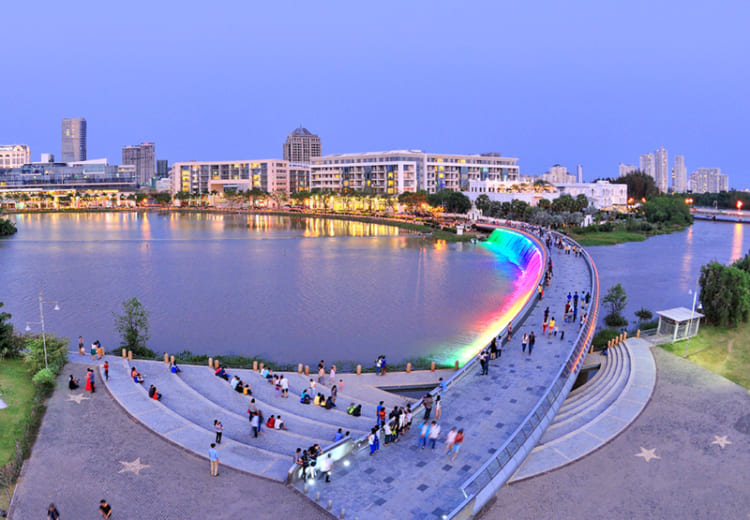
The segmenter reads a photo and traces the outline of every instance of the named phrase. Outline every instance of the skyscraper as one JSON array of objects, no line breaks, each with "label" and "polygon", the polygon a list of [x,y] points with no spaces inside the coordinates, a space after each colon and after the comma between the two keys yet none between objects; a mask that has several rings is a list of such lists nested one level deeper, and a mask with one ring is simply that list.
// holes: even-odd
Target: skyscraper
[{"label": "skyscraper", "polygon": [[87,123],[85,118],[64,118],[62,121],[62,128],[61,157],[63,162],[75,162],[87,160]]},{"label": "skyscraper", "polygon": [[674,193],[685,193],[687,190],[687,174],[683,155],[675,155],[674,162],[674,166],[672,170],[672,189]]},{"label": "skyscraper", "polygon": [[309,130],[300,126],[289,134],[283,146],[283,159],[291,162],[304,163],[309,163],[313,157],[320,157],[322,154],[321,141],[319,136],[311,133]]},{"label": "skyscraper", "polygon": [[638,170],[638,169],[635,165],[619,163],[618,167],[619,171],[619,177],[623,177]]},{"label": "skyscraper", "polygon": [[159,178],[165,178],[169,176],[169,171],[168,160],[156,160],[156,176]]},{"label": "skyscraper", "polygon": [[583,183],[583,166],[579,164],[578,166],[577,164],[577,183]]},{"label": "skyscraper", "polygon": [[655,179],[655,171],[654,158],[653,154],[644,154],[640,156],[639,167],[640,171],[646,174]]},{"label": "skyscraper", "polygon": [[667,193],[669,186],[669,177],[668,154],[664,147],[662,146],[654,152],[654,158],[655,180],[656,185],[662,193]]},{"label": "skyscraper", "polygon": [[136,168],[136,182],[142,186],[148,184],[155,173],[155,147],[154,143],[141,143],[140,145],[128,146],[123,147],[122,152],[122,165],[134,165]]}]

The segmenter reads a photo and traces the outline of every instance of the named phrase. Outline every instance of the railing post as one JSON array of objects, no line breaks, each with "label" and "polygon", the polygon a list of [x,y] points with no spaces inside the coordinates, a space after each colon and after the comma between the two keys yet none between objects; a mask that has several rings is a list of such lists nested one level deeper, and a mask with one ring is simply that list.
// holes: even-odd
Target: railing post
[{"label": "railing post", "polygon": [[211,357],[209,357],[208,361],[208,365],[209,369],[213,369],[213,358]]},{"label": "railing post", "polygon": [[406,364],[406,373],[410,373],[411,371],[412,366],[410,362]]},{"label": "railing post", "polygon": [[125,359],[127,358],[127,349],[123,348],[122,351],[122,358]]},{"label": "railing post", "polygon": [[310,366],[306,365],[304,367],[304,372],[305,376],[308,376],[309,374],[309,367]]},{"label": "railing post", "polygon": [[169,357],[168,353],[164,353],[164,362],[165,364],[169,364]]},{"label": "railing post", "polygon": [[641,330],[639,329],[637,329],[636,336],[636,338],[640,338],[640,336]]},{"label": "railing post", "polygon": [[130,350],[128,350],[128,360],[131,361],[132,361],[133,357],[132,351]]},{"label": "railing post", "polygon": [[457,359],[454,363],[454,367],[456,371],[457,370],[459,369],[459,362]]},{"label": "railing post", "polygon": [[436,364],[433,360],[431,363],[430,371],[434,372],[436,368]]},{"label": "railing post", "polygon": [[297,371],[300,375],[301,374],[303,370],[303,366],[302,363],[299,363],[298,366]]},{"label": "railing post", "polygon": [[253,361],[253,371],[257,371],[258,369],[258,363],[257,361]]},{"label": "railing post", "polygon": [[361,371],[362,367],[361,364],[358,364],[356,367],[356,375],[361,375]]}]

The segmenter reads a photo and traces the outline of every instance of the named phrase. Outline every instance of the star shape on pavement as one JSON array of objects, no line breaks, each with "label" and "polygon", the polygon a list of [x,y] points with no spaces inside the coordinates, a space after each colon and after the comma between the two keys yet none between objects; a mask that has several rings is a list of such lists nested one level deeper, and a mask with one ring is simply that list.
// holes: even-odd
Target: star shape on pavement
[{"label": "star shape on pavement", "polygon": [[732,442],[728,440],[726,435],[724,436],[720,436],[714,435],[714,441],[710,444],[715,445],[719,445],[722,449],[727,445],[732,444]]},{"label": "star shape on pavement", "polygon": [[655,454],[655,449],[645,449],[644,447],[640,447],[641,452],[634,455],[637,457],[642,457],[646,462],[650,462],[651,459],[661,459],[661,457]]},{"label": "star shape on pavement", "polygon": [[84,400],[89,400],[90,398],[85,396],[85,395],[81,393],[79,394],[70,394],[68,397],[68,401],[71,401],[76,403],[79,404]]},{"label": "star shape on pavement", "polygon": [[117,473],[131,472],[138,476],[141,470],[150,467],[150,465],[141,464],[140,457],[137,457],[133,462],[119,461],[124,467]]}]

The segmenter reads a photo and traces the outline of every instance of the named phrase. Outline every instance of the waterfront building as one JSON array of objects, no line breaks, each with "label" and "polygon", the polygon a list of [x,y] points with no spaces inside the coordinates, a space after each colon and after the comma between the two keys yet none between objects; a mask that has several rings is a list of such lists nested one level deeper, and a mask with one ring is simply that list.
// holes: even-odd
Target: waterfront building
[{"label": "waterfront building", "polygon": [[0,168],[0,193],[45,193],[63,195],[77,192],[96,191],[131,192],[136,190],[135,170],[133,166],[109,165],[105,159],[90,161],[83,161],[75,163],[37,163],[27,164],[18,168]]},{"label": "waterfront building", "polygon": [[663,146],[654,152],[654,163],[655,181],[656,185],[662,193],[667,193],[669,186],[669,176],[668,153]]},{"label": "waterfront building", "polygon": [[283,159],[290,162],[299,163],[309,163],[315,157],[320,157],[322,154],[321,140],[319,136],[300,126],[289,134],[283,146]]},{"label": "waterfront building", "polygon": [[555,200],[565,193],[575,198],[580,194],[585,194],[591,205],[598,209],[611,208],[618,209],[625,208],[627,204],[627,184],[615,184],[602,180],[591,183],[564,183],[542,186],[524,183],[513,183],[497,181],[476,181],[472,180],[464,194],[473,202],[482,194],[487,195],[491,201],[504,202],[510,202],[514,200],[521,200],[535,207],[542,199]]},{"label": "waterfront building", "polygon": [[722,174],[720,168],[700,168],[690,174],[690,187],[693,193],[716,193],[729,190],[728,175]]},{"label": "waterfront building", "polygon": [[31,155],[29,147],[25,145],[16,144],[18,145],[0,145],[0,168],[17,168],[29,163]]},{"label": "waterfront building", "polygon": [[169,171],[168,160],[156,160],[156,177],[160,179],[169,177]]},{"label": "waterfront building", "polygon": [[566,167],[556,164],[547,172],[541,176],[543,180],[551,184],[570,183],[577,183],[577,178],[573,175],[568,173]]},{"label": "waterfront building", "polygon": [[684,156],[682,155],[675,155],[674,164],[672,171],[672,191],[675,193],[685,193],[687,190],[687,173],[685,165]]},{"label": "waterfront building", "polygon": [[264,160],[216,161],[194,161],[173,163],[170,174],[172,193],[184,192],[199,193],[223,192],[227,190],[246,191],[256,188],[271,194],[282,192],[288,194],[294,191],[305,191],[309,185],[308,179],[310,170],[308,165],[276,159]]},{"label": "waterfront building", "polygon": [[398,194],[422,190],[432,193],[445,189],[458,191],[467,189],[470,180],[517,181],[519,177],[518,159],[503,157],[496,153],[467,155],[426,153],[420,150],[397,150],[393,151],[327,155],[312,160],[310,167],[310,189],[341,191],[344,188],[381,194]]},{"label": "waterfront building", "polygon": [[583,183],[583,166],[579,164],[578,166],[577,164],[577,183]]},{"label": "waterfront building", "polygon": [[62,162],[87,161],[87,123],[85,118],[66,118],[62,120],[62,129],[61,158]]},{"label": "waterfront building", "polygon": [[640,171],[651,177],[656,179],[654,158],[653,154],[641,154],[639,161],[639,167]]},{"label": "waterfront building", "polygon": [[149,184],[152,178],[155,174],[155,143],[145,142],[138,145],[126,146],[122,148],[122,165],[133,165],[135,168],[137,182],[142,186]]},{"label": "waterfront building", "polygon": [[623,177],[635,172],[638,171],[638,167],[634,166],[636,165],[619,163],[619,177]]},{"label": "waterfront building", "polygon": [[55,158],[54,154],[48,153],[42,153],[40,156],[41,160],[39,161],[42,163],[53,163],[55,162]]}]

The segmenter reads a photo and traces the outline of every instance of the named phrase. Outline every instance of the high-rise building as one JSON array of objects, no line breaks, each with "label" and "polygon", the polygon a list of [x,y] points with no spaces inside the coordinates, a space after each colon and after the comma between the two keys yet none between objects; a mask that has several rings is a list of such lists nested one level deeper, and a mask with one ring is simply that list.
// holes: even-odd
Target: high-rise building
[{"label": "high-rise building", "polygon": [[672,171],[672,191],[675,193],[685,193],[687,190],[687,173],[683,155],[675,155],[674,164]]},{"label": "high-rise building", "polygon": [[653,154],[644,154],[640,156],[639,165],[639,169],[644,173],[655,179],[655,167],[654,158]]},{"label": "high-rise building", "polygon": [[619,177],[623,177],[638,170],[639,169],[635,166],[636,165],[619,163]]},{"label": "high-rise building", "polygon": [[156,160],[156,176],[161,179],[161,178],[165,178],[169,176],[169,171],[168,160]]},{"label": "high-rise building", "polygon": [[300,126],[289,134],[283,146],[283,159],[295,163],[310,163],[311,159],[322,155],[321,141],[319,136]]},{"label": "high-rise building", "polygon": [[583,183],[583,166],[579,164],[578,166],[577,164],[577,183]]},{"label": "high-rise building", "polygon": [[62,120],[62,129],[61,158],[63,162],[77,162],[87,160],[87,123],[85,118],[66,118]]},{"label": "high-rise building", "polygon": [[155,173],[155,147],[154,143],[141,143],[140,145],[128,146],[123,147],[122,152],[122,165],[134,165],[136,169],[136,181],[141,185],[146,185],[150,182]]},{"label": "high-rise building", "polygon": [[0,168],[17,168],[29,163],[30,163],[30,148],[26,145],[0,145]]},{"label": "high-rise building", "polygon": [[695,193],[716,193],[729,190],[728,181],[728,175],[721,174],[721,168],[700,168],[690,174],[690,188]]},{"label": "high-rise building", "polygon": [[655,181],[656,185],[662,193],[667,193],[669,186],[669,177],[668,154],[666,149],[662,146],[653,153],[654,161]]},{"label": "high-rise building", "polygon": [[576,176],[568,173],[566,167],[556,164],[550,168],[548,172],[545,173],[541,176],[543,180],[551,184],[571,184],[576,182]]}]

